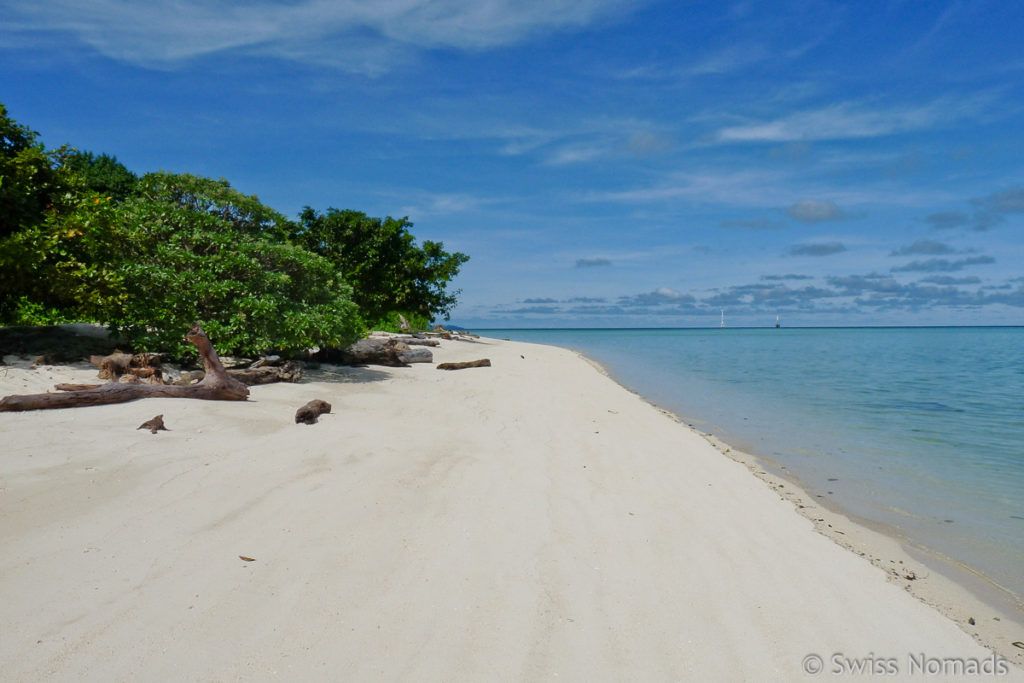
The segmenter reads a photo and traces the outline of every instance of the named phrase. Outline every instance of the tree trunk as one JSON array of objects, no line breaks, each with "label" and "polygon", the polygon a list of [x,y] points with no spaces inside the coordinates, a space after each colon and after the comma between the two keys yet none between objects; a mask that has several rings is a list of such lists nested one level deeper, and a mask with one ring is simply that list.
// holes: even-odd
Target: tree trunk
[{"label": "tree trunk", "polygon": [[73,389],[65,393],[51,393],[28,395],[12,395],[0,400],[0,411],[17,411],[99,405],[118,403],[149,397],[190,398],[210,400],[246,400],[250,391],[243,383],[228,375],[207,335],[196,322],[185,338],[196,347],[202,359],[206,373],[202,381],[196,384],[187,386],[110,383],[96,387],[80,389],[71,385],[63,385],[59,388]]}]

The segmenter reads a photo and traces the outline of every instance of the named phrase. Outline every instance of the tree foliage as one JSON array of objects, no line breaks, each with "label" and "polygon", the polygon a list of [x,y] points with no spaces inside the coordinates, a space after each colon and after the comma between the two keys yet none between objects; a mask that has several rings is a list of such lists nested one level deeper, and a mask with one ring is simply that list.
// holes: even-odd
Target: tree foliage
[{"label": "tree foliage", "polygon": [[424,241],[422,246],[417,246],[414,236],[409,231],[413,224],[406,218],[372,218],[361,212],[329,208],[322,214],[307,206],[301,213],[298,225],[292,236],[308,250],[326,257],[336,265],[354,289],[354,298],[367,321],[377,323],[398,312],[424,318],[432,318],[441,315],[447,319],[460,291],[449,292],[446,287],[469,257],[463,253],[446,253],[442,242]]},{"label": "tree foliage", "polygon": [[191,352],[180,333],[198,319],[224,353],[250,354],[274,350],[293,352],[317,345],[344,345],[355,339],[362,330],[349,288],[329,261],[282,240],[288,221],[252,197],[237,192],[227,183],[189,175],[155,173],[142,177],[138,194],[118,203],[96,194],[87,197],[66,214],[12,240],[23,256],[43,255],[43,260],[27,260],[30,270],[22,281],[36,286],[29,291],[31,300],[60,310],[75,309],[88,318],[113,326],[139,350],[159,350],[181,354]]},{"label": "tree foliage", "polygon": [[0,102],[0,238],[15,232],[23,227],[32,226],[42,221],[48,210],[52,210],[65,199],[70,190],[70,177],[63,164],[67,150],[63,148],[48,152],[37,139],[39,135],[26,126],[19,124],[8,116],[6,107]]},{"label": "tree foliage", "polygon": [[329,209],[324,215],[307,208],[296,223],[222,180],[161,172],[138,177],[113,157],[63,148],[49,152],[38,142],[36,133],[12,120],[0,103],[0,324],[90,321],[107,324],[121,333],[136,349],[186,354],[192,350],[180,337],[193,321],[200,321],[223,353],[250,354],[273,350],[292,352],[316,346],[342,346],[364,331],[363,320],[384,321],[401,313],[422,321],[451,311],[457,296],[446,288],[468,256],[446,253],[441,242],[416,243],[408,219],[371,218],[360,212]]},{"label": "tree foliage", "polygon": [[120,201],[134,192],[139,177],[118,161],[116,157],[105,154],[96,155],[91,152],[72,151],[65,156],[64,163],[69,172],[77,177],[86,190],[98,193]]}]

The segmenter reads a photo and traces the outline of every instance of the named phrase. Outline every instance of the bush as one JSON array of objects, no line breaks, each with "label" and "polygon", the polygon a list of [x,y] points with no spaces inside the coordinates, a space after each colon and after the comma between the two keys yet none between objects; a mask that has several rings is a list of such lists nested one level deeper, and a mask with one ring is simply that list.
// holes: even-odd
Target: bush
[{"label": "bush", "polygon": [[200,321],[221,353],[251,355],[273,350],[291,353],[315,346],[346,345],[364,332],[350,290],[331,262],[285,241],[289,223],[278,213],[231,188],[227,182],[186,175],[159,173],[142,177],[138,194],[118,203],[97,195],[85,195],[67,212],[35,228],[22,231],[2,243],[5,274],[9,291],[21,291],[16,312],[58,311],[110,325],[139,351],[165,351],[182,357],[194,351],[181,337],[193,321]]}]

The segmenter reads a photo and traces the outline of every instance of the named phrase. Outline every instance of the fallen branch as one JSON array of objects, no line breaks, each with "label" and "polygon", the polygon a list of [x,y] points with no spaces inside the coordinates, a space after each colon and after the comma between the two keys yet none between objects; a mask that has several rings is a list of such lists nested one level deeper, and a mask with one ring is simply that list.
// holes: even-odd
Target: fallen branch
[{"label": "fallen branch", "polygon": [[473,361],[442,363],[437,365],[437,369],[444,370],[454,370],[481,367],[490,367],[491,363],[489,359],[482,359]]},{"label": "fallen branch", "polygon": [[149,397],[188,398],[211,400],[246,400],[250,391],[244,384],[228,375],[207,335],[196,322],[185,338],[197,348],[206,370],[203,380],[196,384],[185,386],[155,384],[110,383],[96,387],[75,390],[65,393],[52,393],[8,396],[0,401],[0,412],[74,407],[120,403]]}]

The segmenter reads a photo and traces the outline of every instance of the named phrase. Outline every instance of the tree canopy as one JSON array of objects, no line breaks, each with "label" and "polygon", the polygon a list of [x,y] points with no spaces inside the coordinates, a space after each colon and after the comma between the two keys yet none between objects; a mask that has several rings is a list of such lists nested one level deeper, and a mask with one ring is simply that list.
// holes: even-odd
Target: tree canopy
[{"label": "tree canopy", "polygon": [[223,353],[251,354],[274,350],[288,352],[348,344],[366,329],[401,313],[424,322],[450,312],[458,294],[446,288],[468,256],[445,252],[441,242],[416,243],[408,219],[372,218],[358,211],[329,209],[323,214],[307,207],[296,222],[232,187],[228,181],[159,171],[138,177],[112,156],[69,149],[46,150],[35,132],[11,119],[0,103],[0,325],[87,321],[105,323],[121,333],[136,349],[189,353],[180,335],[199,320]]},{"label": "tree canopy", "polygon": [[291,237],[305,248],[330,260],[354,288],[354,300],[369,321],[383,321],[389,313],[400,312],[422,318],[447,317],[457,301],[458,291],[448,293],[447,286],[468,258],[464,253],[446,253],[441,242],[425,241],[420,248],[409,230],[413,225],[407,218],[372,218],[361,212],[330,208],[322,214],[307,206],[301,213]]},{"label": "tree canopy", "polygon": [[114,157],[106,154],[97,155],[91,152],[76,151],[67,154],[64,161],[68,170],[79,179],[86,189],[119,200],[131,195],[139,178]]},{"label": "tree canopy", "polygon": [[42,221],[47,210],[54,209],[63,199],[68,190],[71,176],[64,167],[65,148],[48,152],[38,140],[38,134],[26,126],[19,124],[8,116],[6,107],[0,102],[0,238],[15,232],[23,227],[32,226]]}]

